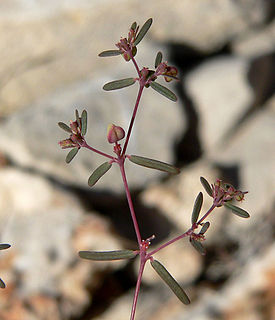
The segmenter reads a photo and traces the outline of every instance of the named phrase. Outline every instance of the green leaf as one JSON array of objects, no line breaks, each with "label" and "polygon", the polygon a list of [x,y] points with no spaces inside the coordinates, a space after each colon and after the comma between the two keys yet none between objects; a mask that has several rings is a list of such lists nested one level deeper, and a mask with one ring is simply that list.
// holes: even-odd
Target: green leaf
[{"label": "green leaf", "polygon": [[80,118],[78,110],[76,108],[75,112],[76,120],[78,124],[79,127],[81,123],[81,118]]},{"label": "green leaf", "polygon": [[79,148],[76,147],[74,148],[67,154],[66,159],[65,158],[66,163],[70,163],[76,155],[78,152]]},{"label": "green leaf", "polygon": [[249,218],[250,216],[248,212],[228,202],[223,205],[229,209],[231,209],[232,212],[240,217],[245,218]]},{"label": "green leaf", "polygon": [[201,242],[196,240],[192,238],[190,238],[190,242],[193,246],[200,254],[204,255],[206,254],[206,250],[205,249],[201,243]]},{"label": "green leaf", "polygon": [[200,177],[200,181],[206,192],[207,192],[209,196],[213,197],[212,189],[208,182],[204,177]]},{"label": "green leaf", "polygon": [[84,259],[92,260],[97,261],[119,260],[124,259],[129,259],[134,258],[137,254],[137,252],[130,250],[118,250],[114,251],[81,251],[79,252],[79,256]]},{"label": "green leaf", "polygon": [[200,192],[197,197],[195,201],[192,214],[192,218],[191,219],[192,225],[196,223],[198,219],[201,209],[203,201],[203,194]]},{"label": "green leaf", "polygon": [[122,53],[118,50],[107,50],[102,52],[97,56],[102,57],[106,57],[117,56],[121,54]]},{"label": "green leaf", "polygon": [[187,295],[178,283],[167,270],[159,261],[155,260],[154,260],[150,262],[152,263],[151,264],[154,269],[158,274],[170,288],[179,299],[179,300],[185,304],[189,304],[191,302],[190,301]]},{"label": "green leaf", "polygon": [[202,227],[199,233],[199,234],[203,234],[202,235],[207,231],[210,226],[210,223],[209,222],[205,222]]},{"label": "green leaf", "polygon": [[133,22],[131,26],[132,31],[133,30],[136,30],[137,24],[136,22]]},{"label": "green leaf", "polygon": [[62,122],[58,122],[58,126],[65,131],[69,133],[72,133],[72,131],[70,127],[64,123]]},{"label": "green leaf", "polygon": [[89,178],[88,180],[88,184],[90,187],[94,186],[101,177],[111,168],[112,164],[108,163],[110,162],[105,162],[96,169],[95,170]]},{"label": "green leaf", "polygon": [[159,67],[158,66],[162,61],[162,53],[160,52],[158,52],[156,56],[155,63],[155,68]]},{"label": "green leaf", "polygon": [[84,136],[86,134],[87,130],[87,111],[85,110],[83,110],[81,116],[81,134]]},{"label": "green leaf", "polygon": [[155,169],[166,172],[172,174],[176,174],[180,173],[180,170],[177,168],[169,164],[156,160],[139,156],[133,155],[132,155],[128,157],[130,161],[138,165],[153,169]]},{"label": "green leaf", "polygon": [[127,79],[116,80],[105,84],[103,87],[104,90],[109,91],[119,89],[130,86],[134,84],[136,80],[133,78],[125,78]]},{"label": "green leaf", "polygon": [[146,34],[151,26],[153,21],[152,18],[149,18],[144,24],[141,28],[138,34],[134,43],[135,47],[139,42],[140,44],[140,42]]},{"label": "green leaf", "polygon": [[6,286],[2,279],[0,277],[0,288],[4,289]]},{"label": "green leaf", "polygon": [[154,90],[171,100],[175,102],[177,101],[177,98],[175,94],[167,88],[156,82],[151,82],[150,85]]},{"label": "green leaf", "polygon": [[0,250],[4,250],[9,248],[12,246],[9,244],[0,244]]}]

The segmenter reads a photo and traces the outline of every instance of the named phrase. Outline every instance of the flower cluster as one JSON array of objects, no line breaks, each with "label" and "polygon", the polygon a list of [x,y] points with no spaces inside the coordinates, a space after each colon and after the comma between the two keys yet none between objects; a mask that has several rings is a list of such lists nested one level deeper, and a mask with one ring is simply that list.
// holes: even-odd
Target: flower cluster
[{"label": "flower cluster", "polygon": [[128,38],[121,38],[121,39],[116,45],[126,61],[130,61],[131,57],[133,57],[135,56],[137,52],[137,48],[135,44],[136,39],[139,28],[136,23],[133,23],[128,34]]},{"label": "flower cluster", "polygon": [[161,75],[163,75],[166,82],[169,82],[173,80],[174,79],[179,80],[177,77],[178,71],[175,67],[169,66],[168,67],[167,62],[161,62],[158,66],[155,72],[155,76],[157,77]]},{"label": "flower cluster", "polygon": [[161,62],[157,67],[155,71],[150,69],[146,67],[143,67],[140,71],[141,76],[140,78],[140,82],[145,83],[146,88],[147,87],[160,76],[164,76],[165,82],[169,82],[173,80],[179,80],[177,77],[178,72],[177,68],[172,66],[168,66],[166,62]]},{"label": "flower cluster", "polygon": [[248,191],[245,191],[245,192],[235,189],[232,185],[227,183],[223,183],[221,179],[217,179],[215,183],[211,185],[212,187],[212,196],[214,200],[214,204],[218,207],[222,206],[225,203],[234,199],[238,201],[243,201],[244,199],[244,195],[248,193]]},{"label": "flower cluster", "polygon": [[60,145],[62,149],[72,148],[76,148],[80,149],[84,141],[84,136],[86,132],[87,122],[87,114],[85,110],[82,113],[81,117],[80,118],[77,109],[76,111],[76,120],[74,121],[70,120],[70,124],[68,127],[65,123],[61,122],[58,123],[59,127],[69,133],[70,133],[70,137],[59,142],[59,146]]}]

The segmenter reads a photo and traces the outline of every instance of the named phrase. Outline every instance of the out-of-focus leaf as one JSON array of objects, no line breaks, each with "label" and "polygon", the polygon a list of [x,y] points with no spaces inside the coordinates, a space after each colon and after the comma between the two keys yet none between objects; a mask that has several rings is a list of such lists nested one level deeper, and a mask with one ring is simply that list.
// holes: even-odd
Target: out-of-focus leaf
[{"label": "out-of-focus leaf", "polygon": [[190,242],[193,246],[200,254],[205,255],[206,253],[206,251],[204,247],[203,246],[200,241],[195,240],[195,239],[191,238],[190,241]]},{"label": "out-of-focus leaf", "polygon": [[138,165],[143,166],[149,168],[155,169],[166,172],[172,174],[177,174],[181,171],[179,169],[169,164],[156,160],[139,156],[134,155],[130,155],[132,156],[129,156],[129,160],[134,163]]},{"label": "out-of-focus leaf", "polygon": [[192,225],[197,222],[201,209],[203,201],[203,194],[200,192],[197,197],[195,201],[192,214],[192,218],[191,219]]},{"label": "out-of-focus leaf", "polygon": [[0,277],[0,288],[4,289],[6,286],[2,279]]},{"label": "out-of-focus leaf", "polygon": [[0,244],[0,250],[4,250],[9,248],[12,246],[9,244]]},{"label": "out-of-focus leaf", "polygon": [[200,181],[206,192],[207,192],[209,196],[213,197],[212,190],[211,186],[210,185],[207,180],[203,177],[200,177]]},{"label": "out-of-focus leaf", "polygon": [[66,163],[70,163],[76,155],[78,152],[79,148],[76,147],[71,150],[70,151],[67,155],[66,158]]},{"label": "out-of-focus leaf", "polygon": [[232,212],[240,217],[245,218],[249,218],[250,216],[248,212],[243,209],[240,208],[228,202],[223,205],[229,209],[231,209]]},{"label": "out-of-focus leaf", "polygon": [[171,100],[175,102],[177,101],[177,98],[175,94],[167,88],[156,82],[151,82],[150,85],[154,90]]},{"label": "out-of-focus leaf", "polygon": [[167,270],[159,261],[155,260],[154,260],[150,262],[152,263],[151,264],[154,269],[158,274],[170,288],[179,299],[179,300],[185,304],[189,304],[191,302],[190,301],[187,295],[178,283]]},{"label": "out-of-focus leaf", "polygon": [[107,91],[115,90],[130,86],[134,84],[136,80],[133,78],[127,78],[125,79],[117,80],[107,83],[103,86],[103,89]]},{"label": "out-of-focus leaf", "polygon": [[138,34],[134,43],[135,47],[139,42],[140,44],[140,42],[146,34],[151,26],[153,21],[152,18],[149,18],[144,24],[141,28]]},{"label": "out-of-focus leaf", "polygon": [[107,50],[102,52],[97,56],[102,57],[106,57],[117,56],[121,54],[122,53],[118,50]]},{"label": "out-of-focus leaf", "polygon": [[71,128],[69,126],[62,122],[58,122],[58,126],[65,131],[69,133],[72,133]]},{"label": "out-of-focus leaf", "polygon": [[202,235],[207,231],[210,226],[210,223],[209,222],[205,222],[202,227],[199,233],[199,234],[203,234]]},{"label": "out-of-focus leaf", "polygon": [[114,251],[81,251],[79,252],[79,256],[84,259],[92,260],[97,261],[119,260],[124,259],[129,259],[134,258],[137,254],[137,252],[130,250],[118,250]]},{"label": "out-of-focus leaf", "polygon": [[76,108],[75,112],[76,120],[78,124],[79,127],[81,124],[81,118],[80,118],[78,110]]},{"label": "out-of-focus leaf", "polygon": [[96,169],[94,171],[91,175],[88,180],[88,184],[90,187],[94,186],[101,177],[111,168],[112,164],[108,163],[110,162],[105,162]]},{"label": "out-of-focus leaf", "polygon": [[155,68],[159,67],[158,66],[162,61],[162,53],[159,51],[156,56],[155,63]]},{"label": "out-of-focus leaf", "polygon": [[134,21],[131,26],[131,29],[134,30],[136,29],[137,25],[136,21],[135,23]]},{"label": "out-of-focus leaf", "polygon": [[81,116],[81,134],[84,136],[86,134],[87,130],[87,111],[85,110],[83,110]]}]

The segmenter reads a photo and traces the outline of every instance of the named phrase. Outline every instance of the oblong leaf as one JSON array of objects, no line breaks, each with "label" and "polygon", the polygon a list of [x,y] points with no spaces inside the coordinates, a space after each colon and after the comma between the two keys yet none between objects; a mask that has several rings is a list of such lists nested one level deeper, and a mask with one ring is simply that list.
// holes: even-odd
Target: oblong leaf
[{"label": "oblong leaf", "polygon": [[134,84],[136,80],[133,78],[124,78],[126,79],[117,80],[107,83],[103,86],[103,89],[107,91],[109,91],[119,89],[130,86]]},{"label": "oblong leaf", "polygon": [[159,261],[155,260],[151,261],[151,264],[154,269],[158,274],[170,288],[179,299],[179,300],[185,304],[189,304],[191,302],[190,301],[187,295],[182,288],[178,283],[167,270]]},{"label": "oblong leaf", "polygon": [[130,161],[138,165],[153,169],[154,169],[166,172],[172,174],[177,174],[181,171],[179,169],[169,164],[156,160],[144,157],[133,155],[132,155],[128,157]]},{"label": "oblong leaf", "polygon": [[66,159],[65,158],[66,163],[70,163],[76,155],[78,152],[79,148],[76,147],[74,148],[67,154]]},{"label": "oblong leaf", "polygon": [[171,100],[175,102],[177,101],[177,98],[175,94],[167,88],[156,82],[151,82],[150,85],[154,90]]},{"label": "oblong leaf", "polygon": [[156,56],[155,61],[155,68],[159,67],[158,66],[162,61],[162,53],[159,51]]},{"label": "oblong leaf", "polygon": [[100,57],[106,57],[117,56],[121,54],[122,53],[118,50],[108,50],[104,51],[97,55]]},{"label": "oblong leaf", "polygon": [[192,214],[192,218],[191,219],[192,225],[197,222],[201,209],[203,201],[203,194],[200,192],[197,197],[195,201]]},{"label": "oblong leaf", "polygon": [[136,21],[135,23],[134,21],[131,26],[131,29],[134,30],[136,29],[137,25]]},{"label": "oblong leaf", "polygon": [[203,234],[202,235],[207,231],[210,226],[210,222],[205,222],[202,227],[199,233],[199,234]]},{"label": "oblong leaf", "polygon": [[110,162],[105,162],[96,169],[94,171],[91,175],[88,180],[88,184],[90,187],[94,186],[99,179],[111,168],[112,164],[108,163]]},{"label": "oblong leaf", "polygon": [[118,250],[114,251],[81,251],[79,252],[79,256],[84,259],[92,260],[97,261],[119,260],[124,259],[129,259],[134,258],[137,254],[137,252],[130,250]]},{"label": "oblong leaf", "polygon": [[0,277],[0,288],[4,289],[6,286],[2,279]]},{"label": "oblong leaf", "polygon": [[81,134],[84,136],[86,134],[87,130],[87,111],[85,110],[83,110],[81,116]]},{"label": "oblong leaf", "polygon": [[78,110],[76,108],[75,112],[76,120],[79,127],[81,124],[81,118],[80,118]]},{"label": "oblong leaf", "polygon": [[190,242],[193,246],[200,254],[204,255],[206,254],[206,250],[201,243],[201,242],[196,240],[192,238],[190,238]]},{"label": "oblong leaf", "polygon": [[9,244],[0,244],[0,250],[4,250],[9,248],[12,246]]},{"label": "oblong leaf", "polygon": [[148,31],[152,24],[153,20],[152,18],[149,18],[144,24],[141,28],[134,42],[134,45],[136,45],[141,41]]},{"label": "oblong leaf", "polygon": [[224,204],[224,206],[230,209],[231,209],[232,212],[240,217],[245,218],[249,218],[250,216],[248,212],[243,209],[240,208],[232,204],[227,202],[227,203]]},{"label": "oblong leaf", "polygon": [[210,185],[207,180],[203,177],[200,177],[200,181],[206,192],[207,192],[209,196],[213,197],[212,189]]},{"label": "oblong leaf", "polygon": [[65,131],[69,133],[72,133],[72,131],[70,127],[64,123],[62,122],[58,122],[58,126]]}]

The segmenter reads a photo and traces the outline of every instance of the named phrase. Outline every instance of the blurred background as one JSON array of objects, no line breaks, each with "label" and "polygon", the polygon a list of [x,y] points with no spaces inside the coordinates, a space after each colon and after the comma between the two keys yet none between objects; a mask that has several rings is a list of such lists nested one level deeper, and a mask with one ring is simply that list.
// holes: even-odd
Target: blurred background
[{"label": "blurred background", "polygon": [[[142,289],[138,305],[137,320],[204,320],[209,319],[242,320],[275,319],[275,247],[274,243],[275,137],[275,4],[273,0],[153,0],[145,2],[136,0],[58,0],[1,0],[0,8],[0,243],[11,243],[11,248],[0,253],[0,276],[8,286],[0,292],[1,320],[114,320],[129,319],[139,261],[95,262],[80,260],[78,250],[112,250],[122,248],[137,248],[119,171],[114,166],[92,190],[86,182],[94,168],[106,160],[83,149],[69,165],[64,162],[66,154],[57,143],[67,135],[57,126],[57,122],[73,120],[75,108],[88,111],[89,123],[87,140],[93,146],[111,154],[112,148],[106,141],[106,130],[109,122],[127,128],[137,93],[137,85],[114,92],[103,92],[102,87],[105,82],[135,75],[134,67],[120,57],[98,58],[98,52],[114,48],[121,36],[125,37],[132,22],[142,25],[148,18],[153,17],[153,24],[145,39],[139,44],[137,58],[140,67],[153,67],[156,54],[160,49],[169,64],[177,66],[181,81],[167,85],[179,96],[178,103],[173,103],[149,88],[145,90],[128,152],[172,163],[182,168],[179,176],[171,177],[127,163],[127,173],[143,238],[156,234],[153,247],[188,229],[194,200],[201,188],[199,177],[204,176],[210,183],[220,178],[249,193],[242,205],[252,216],[247,220],[237,217],[222,208],[215,211],[209,220],[211,224],[204,244],[207,250],[207,256],[200,256],[186,239],[160,252],[156,256],[184,287],[192,301],[191,305],[184,307],[149,267],[145,270]],[[211,201],[205,193],[203,211],[209,208]]]}]

